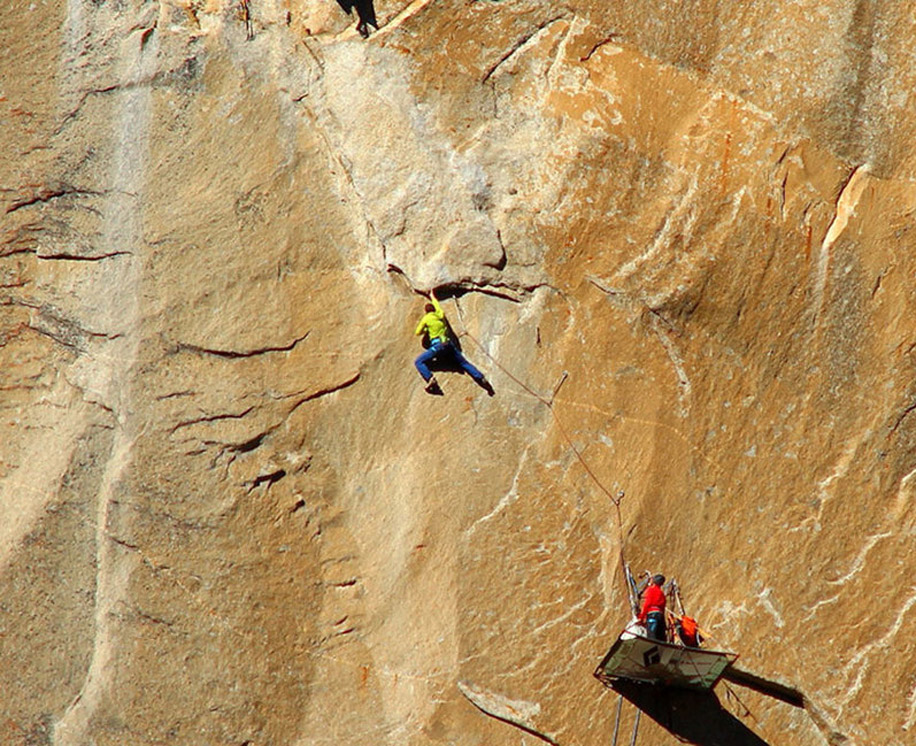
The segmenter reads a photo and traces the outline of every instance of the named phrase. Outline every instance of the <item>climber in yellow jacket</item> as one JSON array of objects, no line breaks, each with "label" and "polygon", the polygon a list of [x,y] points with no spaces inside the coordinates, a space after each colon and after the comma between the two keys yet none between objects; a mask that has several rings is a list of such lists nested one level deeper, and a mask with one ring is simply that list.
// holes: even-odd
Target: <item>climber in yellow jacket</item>
[{"label": "climber in yellow jacket", "polygon": [[433,290],[430,295],[431,302],[426,304],[425,313],[415,330],[416,335],[428,334],[430,346],[414,360],[416,367],[426,384],[426,392],[441,395],[441,389],[428,365],[434,359],[450,355],[458,366],[472,377],[492,397],[495,392],[483,374],[466,359],[458,348],[449,338],[448,327],[444,313]]}]

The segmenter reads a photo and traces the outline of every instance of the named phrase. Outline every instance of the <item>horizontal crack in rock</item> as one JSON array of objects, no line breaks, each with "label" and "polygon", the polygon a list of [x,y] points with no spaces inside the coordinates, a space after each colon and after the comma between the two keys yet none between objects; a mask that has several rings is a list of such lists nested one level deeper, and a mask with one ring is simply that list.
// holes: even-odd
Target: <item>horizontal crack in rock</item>
[{"label": "horizontal crack in rock", "polygon": [[[535,282],[527,283],[504,280],[494,282],[464,278],[459,280],[445,284],[441,288],[469,292],[475,292],[518,303],[521,299],[511,294],[525,295],[530,294],[541,288],[547,288],[556,292],[561,292],[558,288],[547,282]],[[387,272],[401,276],[415,293],[425,294],[411,279],[403,269],[396,264],[388,263]]]},{"label": "horizontal crack in rock", "polygon": [[309,336],[310,330],[301,336],[284,345],[270,346],[248,350],[227,350],[204,347],[187,343],[178,343],[174,352],[189,352],[202,355],[210,355],[230,359],[247,358],[270,353],[290,351]]},{"label": "horizontal crack in rock", "polygon": [[356,374],[339,384],[315,392],[305,397],[294,404],[289,413],[290,414],[303,404],[331,394],[349,387],[358,381],[361,375],[358,371]]},{"label": "horizontal crack in rock", "polygon": [[197,424],[207,423],[212,422],[229,419],[241,419],[250,413],[254,410],[254,406],[250,406],[239,413],[229,413],[214,415],[204,416],[190,420],[179,422],[170,430],[170,434],[174,434],[179,429]]},{"label": "horizontal crack in rock", "polygon": [[245,484],[248,488],[249,493],[259,486],[265,483],[267,490],[275,483],[279,481],[287,475],[287,471],[282,468],[267,474],[263,474],[259,475]]},{"label": "horizontal crack in rock", "polygon": [[76,261],[93,262],[125,255],[131,256],[134,252],[120,250],[103,254],[82,255],[61,253],[57,254],[42,254],[35,251],[36,259],[47,261]]},{"label": "horizontal crack in rock", "polygon": [[47,203],[60,198],[68,196],[81,197],[87,197],[102,196],[102,192],[63,185],[55,188],[47,187],[42,188],[36,193],[29,197],[13,203],[6,211],[9,214],[33,205]]},{"label": "horizontal crack in rock", "polygon": [[24,326],[76,352],[83,352],[88,339],[115,340],[122,337],[122,333],[101,332],[88,329],[72,318],[67,318],[58,310],[46,304],[41,304],[18,298],[13,297],[0,300],[0,306],[18,306],[36,311],[38,316],[37,323],[29,323]]}]

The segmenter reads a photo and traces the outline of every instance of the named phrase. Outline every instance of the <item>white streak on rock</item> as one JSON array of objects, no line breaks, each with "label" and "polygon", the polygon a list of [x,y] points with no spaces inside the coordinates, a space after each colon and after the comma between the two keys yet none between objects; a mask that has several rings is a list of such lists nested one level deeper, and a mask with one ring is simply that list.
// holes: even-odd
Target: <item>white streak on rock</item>
[{"label": "white streak on rock", "polygon": [[875,641],[862,646],[852,657],[844,668],[842,676],[848,682],[850,678],[854,679],[844,687],[844,696],[840,698],[840,703],[837,709],[838,718],[844,708],[858,693],[861,689],[869,667],[866,659],[877,649],[886,649],[902,627],[905,616],[916,603],[916,585],[910,588],[911,593],[898,612],[896,617],[885,635]]},{"label": "white streak on rock", "polygon": [[809,621],[819,612],[822,607],[834,604],[840,599],[840,595],[838,594],[829,598],[820,600],[812,606],[808,614],[804,617],[802,621]]},{"label": "white streak on rock", "polygon": [[565,621],[588,604],[593,598],[592,594],[589,594],[579,602],[571,606],[561,615],[550,619],[534,628],[530,634],[537,634],[558,624]]},{"label": "white streak on rock", "polygon": [[845,584],[863,569],[867,555],[872,548],[882,539],[893,536],[892,532],[885,532],[883,533],[874,535],[867,537],[865,545],[860,550],[849,571],[844,575],[836,580],[828,581],[830,585]]},{"label": "white streak on rock", "polygon": [[865,177],[869,170],[868,164],[864,164],[854,169],[849,179],[841,191],[836,204],[835,216],[829,227],[821,245],[818,260],[815,291],[815,296],[818,312],[822,309],[827,275],[833,246],[848,225],[850,218],[854,213],[867,181]]},{"label": "white streak on rock", "polygon": [[784,620],[774,604],[770,599],[772,592],[772,588],[765,588],[758,596],[758,602],[774,619],[775,627],[782,629],[785,625]]},{"label": "white streak on rock", "polygon": [[529,445],[525,450],[521,458],[510,488],[491,511],[477,519],[465,532],[466,538],[471,538],[479,526],[487,522],[499,514],[515,502],[518,498],[518,483],[520,476],[526,465],[531,446]]},{"label": "white streak on rock", "polygon": [[147,172],[148,144],[152,99],[151,87],[141,82],[150,78],[156,64],[158,36],[154,31],[146,44],[142,33],[127,31],[123,43],[123,61],[122,79],[134,84],[118,95],[114,135],[116,144],[111,173],[112,195],[107,202],[102,240],[106,250],[122,250],[130,254],[122,262],[106,264],[92,279],[84,291],[94,302],[93,314],[111,325],[118,332],[101,354],[81,356],[72,367],[71,374],[86,394],[104,403],[116,416],[118,425],[98,496],[96,524],[98,574],[95,616],[95,637],[92,659],[80,693],[57,724],[54,741],[61,746],[87,743],[93,717],[110,684],[109,667],[114,651],[112,644],[114,612],[130,573],[130,567],[121,556],[122,550],[110,542],[108,531],[110,503],[116,498],[119,484],[129,468],[133,446],[138,436],[131,406],[130,376],[139,345],[139,290],[141,261],[137,255],[142,243],[142,198]]},{"label": "white streak on rock", "polygon": [[541,709],[539,704],[522,700],[513,700],[501,695],[485,690],[465,681],[459,681],[457,685],[462,694],[476,707],[488,715],[517,727],[547,742],[559,746],[555,736],[537,730],[534,724],[534,718],[540,714]]},{"label": "white streak on rock", "polygon": [[653,315],[652,320],[653,328],[673,365],[678,379],[678,395],[680,406],[679,413],[681,417],[687,416],[687,401],[691,393],[692,387],[685,368],[684,361],[670,337],[663,329],[657,317]]},{"label": "white streak on rock", "polygon": [[838,459],[831,474],[817,483],[818,497],[821,501],[818,514],[818,521],[822,513],[824,505],[833,497],[830,490],[831,485],[836,481],[845,477],[847,473],[860,444],[871,435],[870,429],[862,435],[858,435],[848,441],[842,453]]},{"label": "white streak on rock", "polygon": [[730,601],[724,601],[718,611],[722,617],[722,621],[716,623],[710,626],[711,629],[717,629],[732,624],[738,616],[749,614],[746,603],[743,603],[737,606]]},{"label": "white streak on rock", "polygon": [[[645,252],[622,265],[613,275],[612,284],[627,279],[637,272],[642,265],[651,260],[663,249],[668,246],[674,235],[680,231],[686,237],[691,233],[693,225],[696,221],[696,212],[690,209],[697,192],[699,183],[697,177],[693,174],[679,201],[666,215],[652,243]],[[687,222],[683,229],[678,230],[682,219]]]},{"label": "white streak on rock", "polygon": [[893,521],[895,525],[899,524],[902,519],[904,514],[913,501],[914,497],[913,483],[916,476],[916,469],[902,477],[892,512],[893,516]]}]

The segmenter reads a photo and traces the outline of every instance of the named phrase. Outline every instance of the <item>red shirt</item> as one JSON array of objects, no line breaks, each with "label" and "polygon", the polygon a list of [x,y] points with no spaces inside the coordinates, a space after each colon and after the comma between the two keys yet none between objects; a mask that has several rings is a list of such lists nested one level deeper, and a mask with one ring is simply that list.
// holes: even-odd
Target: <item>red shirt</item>
[{"label": "red shirt", "polygon": [[666,598],[661,588],[655,584],[651,584],[644,590],[644,597],[642,609],[639,616],[639,621],[644,622],[648,613],[653,611],[664,612],[666,605]]}]

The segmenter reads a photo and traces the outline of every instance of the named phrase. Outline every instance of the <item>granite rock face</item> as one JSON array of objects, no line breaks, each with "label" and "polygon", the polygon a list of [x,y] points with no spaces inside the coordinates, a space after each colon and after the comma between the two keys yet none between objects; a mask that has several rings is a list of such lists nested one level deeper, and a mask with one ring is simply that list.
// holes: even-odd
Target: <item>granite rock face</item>
[{"label": "granite rock face", "polygon": [[[676,577],[714,645],[740,653],[743,667],[800,689],[812,705],[806,712],[743,690],[707,723],[682,707],[668,723],[641,718],[639,744],[699,743],[908,744],[916,721],[916,554],[915,252],[916,152],[914,17],[902,2],[649,2],[378,0],[377,29],[364,41],[340,5],[322,0],[8,0],[0,27],[0,417],[0,743],[23,744],[562,744],[610,743],[617,702],[590,674],[628,617],[619,559]],[[421,348],[412,333],[430,289],[436,288],[466,355],[495,385],[492,399],[467,376],[441,371],[444,397],[426,395],[411,361]],[[636,709],[624,706],[620,729],[631,729]]]}]

